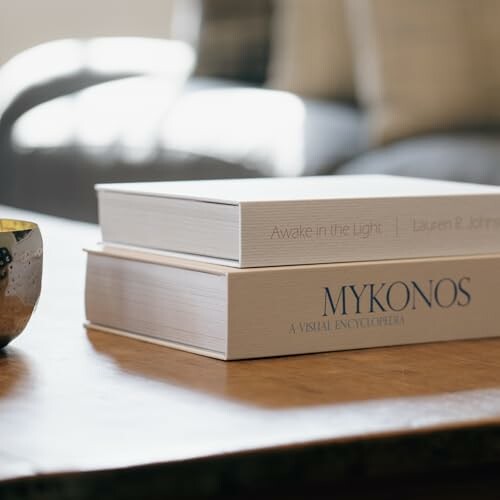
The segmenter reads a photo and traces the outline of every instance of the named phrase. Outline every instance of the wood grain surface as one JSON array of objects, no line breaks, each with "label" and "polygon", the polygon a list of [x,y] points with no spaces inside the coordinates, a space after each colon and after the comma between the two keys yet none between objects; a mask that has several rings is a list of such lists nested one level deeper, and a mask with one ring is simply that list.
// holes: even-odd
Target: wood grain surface
[{"label": "wood grain surface", "polygon": [[[99,332],[84,331],[83,293],[85,257],[82,247],[91,245],[100,238],[97,227],[1,208],[0,217],[16,217],[38,221],[45,241],[45,265],[42,295],[39,306],[27,330],[0,354],[0,487],[11,485],[13,491],[31,480],[54,476],[88,478],[86,471],[103,474],[110,470],[142,471],[152,475],[159,465],[202,464],[202,471],[213,471],[214,464],[222,464],[215,474],[227,474],[238,460],[254,460],[250,469],[269,474],[269,468],[258,469],[275,452],[292,459],[295,467],[302,459],[311,467],[315,462],[308,454],[314,452],[324,478],[346,474],[346,464],[364,463],[381,464],[372,475],[410,471],[420,459],[420,472],[431,463],[436,467],[485,465],[500,463],[500,339],[442,343],[228,363]],[[159,469],[163,478],[168,478],[168,469]],[[332,461],[325,469],[325,457]],[[224,462],[225,457],[241,457]]]}]

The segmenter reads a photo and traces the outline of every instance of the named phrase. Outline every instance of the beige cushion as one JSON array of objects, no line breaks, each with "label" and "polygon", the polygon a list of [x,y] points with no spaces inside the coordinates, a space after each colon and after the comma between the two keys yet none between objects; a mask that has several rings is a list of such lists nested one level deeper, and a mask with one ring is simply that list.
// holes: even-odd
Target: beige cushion
[{"label": "beige cushion", "polygon": [[455,129],[500,123],[500,0],[348,0],[348,11],[356,63],[356,81],[360,98],[369,107],[374,142],[383,143],[407,136],[446,129]]},{"label": "beige cushion", "polygon": [[[198,38],[196,75],[245,81],[261,85],[266,81],[267,75],[273,6],[272,0],[198,0],[201,7],[201,17]],[[177,0],[185,4],[187,0]]]},{"label": "beige cushion", "polygon": [[271,60],[269,70],[269,86],[311,97],[322,98],[352,97],[354,93],[351,56],[347,31],[343,0],[277,0],[275,7],[273,35],[271,42]]}]

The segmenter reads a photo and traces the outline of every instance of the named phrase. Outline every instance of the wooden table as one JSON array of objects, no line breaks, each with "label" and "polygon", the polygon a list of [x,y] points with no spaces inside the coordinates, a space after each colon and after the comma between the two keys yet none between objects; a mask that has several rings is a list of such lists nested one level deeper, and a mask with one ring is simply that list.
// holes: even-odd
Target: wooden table
[{"label": "wooden table", "polygon": [[191,494],[203,498],[224,494],[253,498],[257,496],[328,497],[334,494],[354,498],[413,498],[498,497],[500,453],[500,340],[468,341],[227,363],[115,336],[84,330],[83,290],[85,257],[81,248],[100,239],[97,227],[1,208],[0,216],[38,220],[45,240],[45,262],[43,291],[39,306],[27,330],[0,355],[0,499],[37,498],[124,498],[156,499]]}]

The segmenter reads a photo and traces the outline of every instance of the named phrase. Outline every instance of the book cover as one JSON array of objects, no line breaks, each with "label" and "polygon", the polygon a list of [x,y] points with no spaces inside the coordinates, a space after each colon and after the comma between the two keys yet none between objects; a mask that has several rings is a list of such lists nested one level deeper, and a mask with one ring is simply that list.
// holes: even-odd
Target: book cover
[{"label": "book cover", "polygon": [[499,335],[495,312],[500,294],[500,255],[456,257],[248,269],[240,269],[111,248],[89,252],[86,294],[87,320],[94,327],[227,360],[265,357],[427,342],[490,337]]},{"label": "book cover", "polygon": [[98,185],[99,215],[104,242],[163,251],[196,259],[215,259],[222,264],[237,267],[254,267],[481,254],[500,252],[500,187],[388,176],[326,176],[282,179],[258,179]]}]

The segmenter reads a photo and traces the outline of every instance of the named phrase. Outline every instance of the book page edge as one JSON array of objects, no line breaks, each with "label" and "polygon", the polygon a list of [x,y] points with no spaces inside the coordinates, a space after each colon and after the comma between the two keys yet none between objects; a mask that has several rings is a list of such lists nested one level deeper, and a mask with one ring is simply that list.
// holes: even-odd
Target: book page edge
[{"label": "book page edge", "polygon": [[202,355],[221,360],[226,361],[228,360],[226,353],[196,347],[172,341],[132,333],[124,330],[112,328],[86,321],[83,325],[85,329],[109,333],[126,337],[136,340],[150,343],[195,354]]}]

